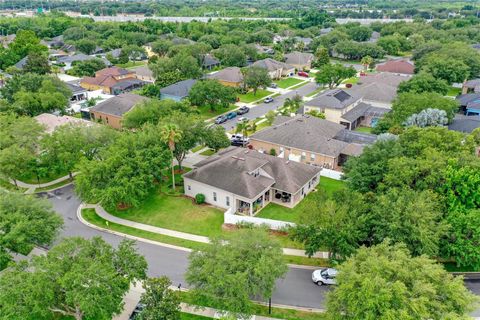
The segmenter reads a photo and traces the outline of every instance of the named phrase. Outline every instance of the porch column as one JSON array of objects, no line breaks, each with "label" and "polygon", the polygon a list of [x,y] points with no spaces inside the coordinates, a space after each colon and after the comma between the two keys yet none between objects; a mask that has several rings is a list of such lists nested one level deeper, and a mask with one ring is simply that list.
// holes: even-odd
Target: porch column
[{"label": "porch column", "polygon": [[249,208],[249,215],[252,216],[253,216],[253,202],[251,202]]}]

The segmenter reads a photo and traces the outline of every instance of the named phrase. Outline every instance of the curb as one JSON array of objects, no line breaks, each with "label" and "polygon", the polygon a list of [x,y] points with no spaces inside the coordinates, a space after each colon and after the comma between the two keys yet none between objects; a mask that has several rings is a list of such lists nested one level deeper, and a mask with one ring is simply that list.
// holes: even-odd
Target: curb
[{"label": "curb", "polygon": [[324,266],[314,266],[304,265],[292,264],[288,264],[286,265],[290,268],[297,269],[312,270],[316,270],[320,268],[327,268]]},{"label": "curb", "polygon": [[182,251],[187,252],[191,252],[194,250],[187,248],[173,245],[164,243],[143,238],[115,231],[100,227],[89,222],[84,219],[81,214],[82,209],[89,209],[87,208],[96,209],[93,207],[89,206],[82,203],[77,209],[77,217],[81,223],[91,228],[107,233],[113,234],[121,237],[143,242],[168,248]]},{"label": "curb", "polygon": [[70,182],[64,185],[56,187],[51,189],[39,191],[36,191],[37,188],[35,188],[33,194],[43,193],[47,193],[55,190],[60,189],[67,186],[71,185],[75,182],[71,181],[73,182]]}]

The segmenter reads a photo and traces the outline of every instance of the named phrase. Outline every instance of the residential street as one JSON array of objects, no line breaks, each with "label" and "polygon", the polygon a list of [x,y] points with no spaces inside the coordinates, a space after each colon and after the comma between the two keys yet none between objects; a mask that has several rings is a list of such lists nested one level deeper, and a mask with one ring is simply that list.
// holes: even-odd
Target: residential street
[{"label": "residential street", "polygon": [[[329,288],[316,286],[311,280],[311,270],[304,269],[290,268],[286,278],[278,282],[276,290],[272,298],[272,303],[314,308],[324,308],[325,294]],[[55,210],[63,216],[65,224],[60,237],[78,236],[89,238],[96,236],[101,236],[109,243],[117,245],[123,238],[109,233],[99,231],[86,226],[77,219],[76,213],[77,209],[81,202],[73,191],[73,186],[70,185],[56,191],[55,195],[51,193],[45,195],[52,203]],[[142,242],[137,242],[139,252],[145,256],[149,265],[149,276],[154,276],[167,275],[172,281],[174,286],[181,283],[184,288],[186,286],[183,275],[188,264],[188,252],[164,247]],[[475,293],[480,295],[480,281],[469,281],[465,284]],[[480,310],[477,310],[473,315],[480,316]],[[307,84],[304,88],[311,85]]]},{"label": "residential street", "polygon": [[[275,110],[283,105],[285,99],[294,97],[297,94],[303,97],[308,94],[315,90],[317,86],[315,82],[311,82],[297,89],[277,97],[275,97],[273,102],[267,104],[263,103],[251,108],[249,112],[241,116],[250,119],[254,119],[260,117],[264,115],[271,110]],[[237,118],[234,118],[222,124],[222,125],[227,131],[236,128]]]}]

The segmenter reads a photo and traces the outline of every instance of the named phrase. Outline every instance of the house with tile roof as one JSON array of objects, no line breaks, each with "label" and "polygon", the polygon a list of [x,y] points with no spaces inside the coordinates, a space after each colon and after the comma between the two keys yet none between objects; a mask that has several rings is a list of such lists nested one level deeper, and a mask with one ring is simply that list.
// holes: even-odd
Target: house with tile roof
[{"label": "house with tile roof", "polygon": [[102,102],[93,107],[89,110],[91,121],[97,121],[116,129],[122,129],[122,122],[124,115],[133,109],[137,105],[150,99],[136,94],[128,93],[123,93]]},{"label": "house with tile roof", "polygon": [[275,79],[280,79],[281,77],[294,75],[295,71],[294,67],[283,62],[278,61],[270,58],[259,60],[253,63],[252,66],[262,68],[267,70],[270,78]]},{"label": "house with tile roof", "polygon": [[136,75],[134,71],[121,68],[115,66],[113,67],[103,69],[96,72],[94,77],[84,77],[80,82],[80,86],[91,91],[98,90],[102,90],[103,93],[108,94],[116,95],[142,87],[145,83],[144,81],[137,79]]},{"label": "house with tile roof", "polygon": [[238,67],[228,67],[219,71],[206,75],[206,78],[211,79],[216,79],[222,84],[226,86],[237,87],[241,87],[243,84],[243,74],[240,68]]},{"label": "house with tile roof", "polygon": [[343,125],[308,115],[300,115],[293,117],[288,117],[280,116],[275,119],[273,126],[262,130],[250,136],[250,146],[262,153],[273,153],[284,159],[288,160],[335,170],[338,170],[350,156],[357,156],[361,154],[365,146],[374,142],[377,139],[375,135],[348,130]]},{"label": "house with tile roof", "polygon": [[207,203],[225,209],[233,209],[234,212],[251,216],[256,214],[262,208],[271,202],[291,208],[295,206],[319,184],[321,168],[292,161],[245,148],[230,147],[196,164],[191,171],[183,175],[185,195],[193,198],[198,194],[203,194]]}]

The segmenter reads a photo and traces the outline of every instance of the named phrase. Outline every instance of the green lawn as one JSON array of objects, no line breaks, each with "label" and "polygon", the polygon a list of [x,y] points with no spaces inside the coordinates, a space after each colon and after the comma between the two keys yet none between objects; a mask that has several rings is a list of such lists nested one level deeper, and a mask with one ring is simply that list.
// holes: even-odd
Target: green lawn
[{"label": "green lawn", "polygon": [[205,147],[205,146],[201,144],[199,145],[198,145],[190,150],[190,151],[194,153],[199,151]]},{"label": "green lawn", "polygon": [[181,314],[180,312],[180,320],[204,320],[211,319],[213,318],[198,315],[187,313],[182,312]]},{"label": "green lawn", "polygon": [[203,106],[205,107],[197,107],[198,113],[199,111],[199,116],[202,120],[206,120],[220,115],[230,111],[237,108],[237,106],[233,105],[229,105],[227,108],[221,107],[217,107],[213,112],[209,107]]},{"label": "green lawn", "polygon": [[116,64],[116,66],[123,68],[132,68],[145,65],[148,63],[145,61],[129,61],[129,62],[122,64]]},{"label": "green lawn", "polygon": [[199,154],[206,156],[210,156],[216,153],[215,152],[213,149],[208,149],[204,151]]},{"label": "green lawn", "polygon": [[[260,211],[257,217],[278,220],[287,221],[297,223],[299,222],[300,214],[309,207],[310,202],[314,198],[312,193],[304,198],[297,206],[293,208],[289,208],[273,203],[268,204],[265,208]],[[332,179],[325,177],[321,177],[319,187],[323,188],[327,194],[332,195],[334,192],[339,190],[344,187],[344,182],[342,181]]]},{"label": "green lawn", "polygon": [[238,96],[241,102],[247,103],[251,103],[264,98],[265,97],[271,94],[272,94],[272,92],[267,90],[262,89],[258,89],[255,96],[253,93],[253,91],[251,91],[245,94],[241,94]]},{"label": "green lawn", "polygon": [[370,134],[372,133],[372,129],[371,127],[367,127],[361,126],[359,127],[358,127],[354,130],[356,131],[366,133],[370,133]]},{"label": "green lawn", "polygon": [[221,232],[221,227],[223,223],[223,211],[207,205],[197,205],[193,203],[192,199],[182,196],[172,196],[156,191],[151,194],[142,204],[140,207],[123,210],[111,210],[111,214],[129,220],[164,228],[190,233],[198,235],[209,236],[219,235]]},{"label": "green lawn", "polygon": [[2,179],[0,179],[0,188],[7,189],[5,190],[12,191],[22,193],[26,191],[28,189],[20,187],[16,187],[15,185],[10,183],[9,181]]},{"label": "green lawn", "polygon": [[63,181],[62,181],[53,185],[46,187],[36,188],[35,191],[36,193],[40,192],[47,191],[59,188],[64,186],[72,182],[70,179],[68,179]]},{"label": "green lawn", "polygon": [[295,85],[300,83],[304,81],[296,78],[290,77],[274,81],[276,83],[278,87],[284,89]]},{"label": "green lawn", "polygon": [[17,179],[23,182],[33,184],[44,183],[52,181],[67,175],[68,174],[67,172],[63,172],[57,173],[49,172],[48,176],[42,177],[38,181],[36,176],[34,172],[27,171],[20,177]]},{"label": "green lawn", "polygon": [[447,97],[448,96],[456,97],[457,95],[461,94],[462,89],[460,88],[458,88],[450,87],[447,93]]}]

